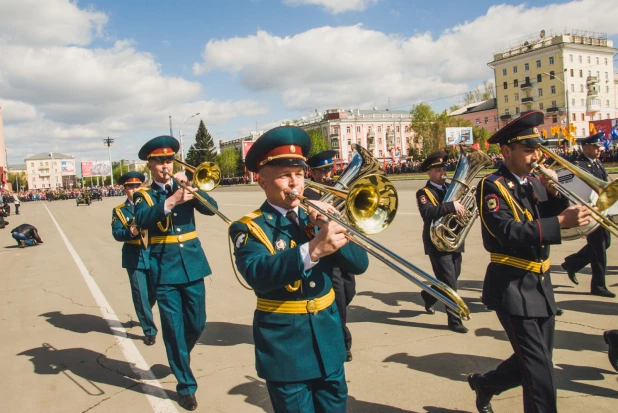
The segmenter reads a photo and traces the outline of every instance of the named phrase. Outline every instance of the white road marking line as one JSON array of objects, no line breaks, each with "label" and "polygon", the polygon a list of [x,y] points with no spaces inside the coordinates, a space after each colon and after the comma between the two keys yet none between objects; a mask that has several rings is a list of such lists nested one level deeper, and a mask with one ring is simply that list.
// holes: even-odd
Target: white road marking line
[{"label": "white road marking line", "polygon": [[100,289],[96,282],[89,273],[85,265],[75,250],[51,212],[43,202],[43,205],[49,214],[66,246],[73,258],[91,293],[100,310],[102,317],[107,323],[116,339],[117,343],[123,354],[133,371],[140,379],[142,389],[152,408],[155,413],[179,413],[174,404],[169,398],[159,382],[155,377],[150,368],[132,340],[127,339],[127,333],[103,293]]}]

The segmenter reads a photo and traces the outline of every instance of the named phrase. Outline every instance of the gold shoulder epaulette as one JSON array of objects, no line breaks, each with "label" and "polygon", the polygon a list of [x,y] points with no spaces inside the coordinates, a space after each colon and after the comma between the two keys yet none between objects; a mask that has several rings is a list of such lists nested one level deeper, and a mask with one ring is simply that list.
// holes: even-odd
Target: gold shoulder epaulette
[{"label": "gold shoulder epaulette", "polygon": [[256,218],[262,216],[262,212],[261,209],[256,209],[256,210],[248,214],[247,214],[238,220],[238,222],[245,224],[246,224]]},{"label": "gold shoulder epaulette", "polygon": [[115,207],[115,210],[117,208],[121,208],[125,206],[125,202],[123,202],[123,203]]}]

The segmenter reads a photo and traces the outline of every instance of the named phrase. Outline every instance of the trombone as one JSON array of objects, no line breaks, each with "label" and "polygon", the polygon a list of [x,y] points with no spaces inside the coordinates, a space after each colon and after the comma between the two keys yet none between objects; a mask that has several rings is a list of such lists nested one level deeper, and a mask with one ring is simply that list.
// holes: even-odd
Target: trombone
[{"label": "trombone", "polygon": [[614,181],[610,183],[604,181],[596,177],[579,167],[563,159],[546,148],[542,146],[538,150],[547,157],[551,159],[557,164],[571,172],[599,195],[595,206],[590,203],[574,192],[570,190],[563,185],[550,174],[541,168],[539,164],[534,161],[531,165],[535,173],[541,174],[551,181],[554,187],[557,191],[568,199],[571,203],[587,207],[591,212],[591,217],[603,227],[614,235],[618,237],[618,225],[602,213],[613,205],[618,199],[618,181]]},{"label": "trombone", "polygon": [[[398,200],[396,190],[390,181],[382,175],[374,174],[369,174],[358,179],[346,189],[331,188],[314,182],[306,182],[306,186],[329,194],[343,200],[345,204],[344,212],[348,222],[335,214],[327,212],[300,194],[298,190],[294,189],[287,194],[291,199],[300,199],[303,209],[310,207],[314,209],[324,216],[342,226],[347,230],[346,237],[368,253],[382,262],[395,271],[409,280],[446,305],[449,312],[458,317],[465,320],[470,320],[470,312],[467,306],[457,293],[445,284],[426,273],[411,263],[367,237],[365,234],[375,234],[386,228],[392,221],[396,214]],[[415,273],[425,279],[439,290],[438,292],[410,273]]]},{"label": "trombone", "polygon": [[[196,167],[190,165],[178,159],[174,159],[174,161],[182,165],[188,170],[193,173],[193,182],[198,189],[207,193],[217,187],[221,179],[221,172],[219,166],[212,162],[204,162]],[[223,214],[203,197],[194,191],[193,195],[198,201],[218,216],[229,225],[233,222]],[[183,189],[187,190],[188,186],[176,179],[167,168],[164,168],[164,172],[179,186]]]}]

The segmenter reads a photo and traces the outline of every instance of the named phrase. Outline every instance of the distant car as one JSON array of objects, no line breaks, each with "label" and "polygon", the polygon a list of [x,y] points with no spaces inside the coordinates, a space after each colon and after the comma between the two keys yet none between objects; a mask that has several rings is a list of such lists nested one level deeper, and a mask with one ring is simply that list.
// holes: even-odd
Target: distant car
[{"label": "distant car", "polygon": [[97,200],[102,201],[102,195],[101,191],[97,190],[92,190],[91,192],[91,196],[92,200]]}]

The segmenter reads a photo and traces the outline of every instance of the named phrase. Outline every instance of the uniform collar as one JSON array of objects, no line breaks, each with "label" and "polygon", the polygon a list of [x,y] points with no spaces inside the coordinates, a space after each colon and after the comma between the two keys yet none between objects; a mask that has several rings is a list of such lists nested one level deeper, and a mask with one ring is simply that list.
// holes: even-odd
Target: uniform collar
[{"label": "uniform collar", "polygon": [[[287,216],[285,215],[291,210],[274,205],[268,201],[266,201],[272,208],[278,212],[283,216]],[[297,205],[296,207],[291,209],[292,210],[298,215],[299,213],[299,208]]]},{"label": "uniform collar", "polygon": [[[165,191],[165,186],[168,185],[173,186],[173,181],[170,179],[168,182],[164,183],[160,183],[156,181],[153,180],[153,184],[155,184],[160,188]],[[152,185],[151,186],[152,188]]]},{"label": "uniform collar", "polygon": [[429,184],[430,184],[436,188],[440,190],[443,190],[444,189],[444,185],[438,185],[433,182],[430,180],[429,179]]}]

